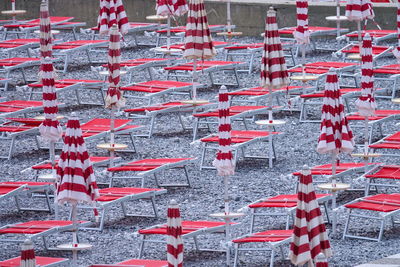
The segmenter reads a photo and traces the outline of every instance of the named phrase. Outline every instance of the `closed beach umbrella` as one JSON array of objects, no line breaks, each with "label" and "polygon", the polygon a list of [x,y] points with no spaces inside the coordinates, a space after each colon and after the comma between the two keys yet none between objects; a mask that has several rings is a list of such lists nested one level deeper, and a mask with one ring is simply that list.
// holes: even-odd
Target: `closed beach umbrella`
[{"label": "closed beach umbrella", "polygon": [[197,77],[196,70],[197,60],[210,59],[216,55],[216,51],[213,45],[208,23],[206,10],[205,9],[203,0],[190,0],[187,21],[185,36],[185,50],[183,56],[185,58],[193,61],[194,68],[193,75],[193,81],[192,96],[195,101],[197,96],[196,87]]},{"label": "closed beach umbrella", "polygon": [[184,250],[182,238],[182,224],[179,207],[175,200],[171,200],[167,213],[167,255],[168,267],[183,267],[183,252]]},{"label": "closed beach umbrella", "polygon": [[33,243],[30,239],[26,239],[21,246],[21,256],[20,267],[36,267],[36,264],[35,255]]},{"label": "closed beach umbrella", "polygon": [[51,27],[49,13],[48,7],[48,3],[49,2],[45,1],[41,3],[40,8],[40,37],[39,35],[40,41],[40,55],[41,59],[43,59],[47,57],[52,57],[52,42]]},{"label": "closed beach umbrella", "polygon": [[370,1],[371,0],[347,0],[345,15],[350,21],[356,21],[358,30],[358,39],[361,43],[361,21],[368,19],[374,19],[374,13],[372,5]]},{"label": "closed beach umbrella", "polygon": [[[276,11],[272,8],[270,8],[267,13],[264,40],[264,45],[262,53],[261,70],[261,86],[269,89],[269,106],[268,119],[271,123],[273,122],[272,111],[272,89],[286,86],[289,82],[287,68],[278,31],[278,27],[276,19]],[[269,137],[269,167],[272,167],[273,154],[272,151],[272,127],[268,125]]]},{"label": "closed beach umbrella", "polygon": [[100,0],[100,9],[98,19],[98,29],[100,35],[108,35],[112,25],[117,24],[119,30],[122,35],[128,33],[129,27],[129,23],[122,0]]},{"label": "closed beach umbrella", "polygon": [[296,215],[294,223],[292,239],[290,246],[289,258],[294,265],[302,265],[308,263],[310,264],[307,266],[314,266],[314,262],[320,252],[327,258],[332,255],[330,244],[326,230],[320,207],[316,199],[316,194],[314,188],[310,169],[306,167],[301,172],[299,179],[298,192],[298,199],[296,211]]},{"label": "closed beach umbrella", "polygon": [[297,26],[293,34],[298,44],[309,44],[310,42],[310,33],[308,27],[309,26],[308,21],[308,0],[297,0],[296,2],[297,22]]},{"label": "closed beach umbrella", "polygon": [[[67,202],[71,204],[71,211],[73,224],[76,226],[77,222],[77,204],[81,202],[91,204],[100,196],[91,162],[89,156],[82,134],[79,121],[74,115],[68,120],[64,138],[64,143],[61,155],[58,163],[57,172],[57,182],[56,203],[60,204]],[[73,231],[73,235],[72,246],[78,246],[77,235],[76,231]],[[76,266],[77,254],[77,250],[73,250],[73,265]]]}]

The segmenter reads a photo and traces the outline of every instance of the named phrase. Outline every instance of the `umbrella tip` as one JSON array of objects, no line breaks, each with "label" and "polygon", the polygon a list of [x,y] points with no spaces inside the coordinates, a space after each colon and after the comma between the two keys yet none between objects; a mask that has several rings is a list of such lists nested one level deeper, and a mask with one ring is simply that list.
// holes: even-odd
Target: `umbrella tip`
[{"label": "umbrella tip", "polygon": [[178,205],[177,201],[174,199],[173,198],[170,202],[170,205]]},{"label": "umbrella tip", "polygon": [[330,74],[331,73],[336,73],[336,69],[332,67],[329,69]]},{"label": "umbrella tip", "polygon": [[369,33],[367,33],[364,35],[364,39],[369,39],[367,40],[371,39],[371,37]]},{"label": "umbrella tip", "polygon": [[69,118],[70,119],[78,120],[78,118],[76,112],[72,112]]},{"label": "umbrella tip", "polygon": [[305,172],[306,171],[310,170],[309,166],[306,164],[302,166],[304,167],[302,168]]},{"label": "umbrella tip", "polygon": [[27,238],[29,239],[25,239],[24,241],[24,245],[31,245],[34,243],[30,240],[32,239]]},{"label": "umbrella tip", "polygon": [[114,29],[118,29],[118,25],[117,24],[113,24],[111,28]]}]

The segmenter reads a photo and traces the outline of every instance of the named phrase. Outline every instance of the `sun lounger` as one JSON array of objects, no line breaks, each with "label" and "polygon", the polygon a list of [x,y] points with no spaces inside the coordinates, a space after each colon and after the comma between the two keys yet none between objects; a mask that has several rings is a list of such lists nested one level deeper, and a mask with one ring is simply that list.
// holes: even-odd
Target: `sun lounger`
[{"label": "sun lounger", "polygon": [[88,58],[89,63],[91,63],[90,52],[91,50],[95,48],[106,47],[109,41],[105,40],[75,40],[77,41],[73,41],[65,42],[53,45],[53,54],[55,57],[60,56],[60,57],[64,57],[64,63],[63,72],[65,73],[67,70],[72,55],[74,55],[77,53],[81,52],[85,52]]},{"label": "sun lounger", "polygon": [[[0,73],[4,73],[5,74],[5,78],[8,79],[11,72],[11,71],[18,70],[21,72],[24,81],[26,84],[27,80],[25,74],[24,69],[29,67],[36,66],[40,65],[40,59],[38,58],[29,58],[16,57],[12,58],[0,59]],[[8,87],[8,83],[6,83],[4,89],[6,91]]]},{"label": "sun lounger", "polygon": [[[383,137],[383,132],[382,127],[383,123],[392,121],[400,118],[400,110],[376,110],[374,116],[370,116],[368,117],[369,123],[368,121],[369,129],[369,142],[372,143],[372,139],[376,126],[378,129],[381,137]],[[347,115],[346,116],[348,121],[352,123],[352,128],[359,127],[365,127],[364,124],[365,117],[358,114],[358,112],[354,112],[356,113],[351,113]],[[361,124],[359,124],[354,124],[358,122]]]},{"label": "sun lounger", "polygon": [[[36,266],[45,267],[70,266],[70,260],[66,258],[43,257],[39,256],[35,256]],[[21,263],[21,257],[14,257],[16,258],[7,259],[9,260],[0,261],[0,266],[3,267],[20,267]]]},{"label": "sun lounger", "polygon": [[[149,76],[149,80],[153,80],[154,76],[152,70],[152,68],[161,67],[165,67],[170,65],[174,62],[177,62],[177,59],[173,58],[139,58],[137,59],[125,60],[120,63],[120,67],[127,71],[127,75],[129,75],[129,78],[128,83],[132,83],[132,78],[136,72],[141,71],[147,71]],[[107,68],[107,64],[102,66]]]},{"label": "sun lounger", "polygon": [[[345,162],[338,162],[336,169],[336,173],[335,178],[339,178],[343,181],[343,177],[348,177],[360,173],[364,173],[366,169],[365,163],[357,163],[353,162],[349,163]],[[313,182],[316,183],[327,182],[328,177],[332,177],[332,164],[325,164],[311,167],[311,174],[313,177]],[[368,163],[367,170],[374,166],[378,163]],[[291,173],[294,176],[300,176],[301,173],[299,171]],[[314,178],[319,175],[322,179],[318,180]]]},{"label": "sun lounger", "polygon": [[[49,160],[45,160],[28,168],[21,171],[21,173],[24,172],[28,170],[32,170],[35,172],[34,176],[36,180],[39,178],[41,172],[44,171],[48,171],[52,170],[52,166],[50,161]],[[105,167],[109,166],[110,161],[111,157],[102,157],[92,156],[89,158],[91,162],[93,167]],[[122,159],[118,157],[114,157],[112,162],[116,162],[118,161]],[[58,160],[56,160],[56,165],[57,167]]]},{"label": "sun lounger", "polygon": [[[12,57],[12,53],[23,51],[25,50],[27,53],[28,57],[29,57],[33,56],[31,55],[29,50],[34,48],[38,48],[40,46],[40,42],[39,38],[33,38],[29,39],[15,39],[0,41],[0,52],[2,53],[6,53],[8,57]],[[52,40],[54,41],[52,42],[56,41],[58,40]]]},{"label": "sun lounger", "polygon": [[7,118],[6,122],[0,125],[0,141],[4,141],[9,144],[7,154],[5,155],[1,155],[0,158],[6,159],[10,159],[14,156],[15,144],[18,138],[26,138],[29,136],[33,136],[36,143],[37,148],[40,148],[36,137],[39,132],[38,126],[43,122],[39,120],[28,118]]},{"label": "sun lounger", "polygon": [[[334,56],[341,58],[345,60],[350,60],[359,62],[359,60],[357,59],[352,59],[348,57],[353,54],[358,54],[359,56],[360,52],[359,45],[357,44],[351,43],[334,53]],[[376,62],[378,59],[392,54],[391,52],[393,48],[394,47],[388,46],[379,46],[373,45],[372,48],[373,61]]]},{"label": "sun lounger", "polygon": [[[396,39],[397,37],[397,31],[395,30],[383,30],[375,29],[373,30],[363,30],[361,34],[363,38],[365,34],[368,33],[372,39],[373,43],[376,44],[391,39]],[[358,40],[358,31],[354,31],[339,37],[338,36],[339,40],[343,40],[343,39],[349,42],[352,40],[356,41],[357,38]]]},{"label": "sun lounger", "polygon": [[[309,26],[308,29],[310,33],[310,36],[311,46],[313,50],[327,50],[322,48],[317,48],[316,44],[315,39],[320,38],[332,36],[336,36],[337,32],[337,28],[329,27]],[[297,27],[285,27],[287,28],[282,28],[278,31],[281,37],[281,40],[287,40],[294,41],[293,33],[295,32],[296,28]],[[341,34],[348,32],[348,29],[344,28],[341,28],[340,31]],[[299,53],[299,46],[297,46],[297,50],[295,54],[297,57]]]},{"label": "sun lounger", "polygon": [[[8,83],[12,80],[8,78],[7,79],[5,78],[0,78],[0,85],[3,84],[3,87],[0,87],[0,90],[6,90],[7,86],[8,88]],[[1,101],[1,97],[0,99]]]},{"label": "sun lounger", "polygon": [[[199,75],[203,73],[208,74],[212,85],[222,84],[215,81],[215,77],[213,76],[217,73],[225,72],[232,72],[234,75],[234,84],[227,84],[226,77],[225,78],[223,84],[228,85],[240,86],[237,70],[245,66],[247,64],[243,62],[223,61],[198,61],[196,69],[197,74]],[[178,64],[170,67],[163,68],[167,71],[167,79],[174,78],[178,79],[182,77],[191,78],[194,70],[193,62],[189,63]]]},{"label": "sun lounger", "polygon": [[[27,38],[29,34],[35,31],[40,29],[40,19],[35,19],[29,21],[18,23],[14,23],[3,25],[3,27],[5,31],[5,39],[7,38],[8,34],[16,34],[19,39],[19,34],[25,34],[25,38]],[[50,17],[50,22],[53,29],[59,24],[62,23],[68,22],[74,19],[74,17]]]},{"label": "sun lounger", "polygon": [[[184,41],[184,37],[186,30],[186,26],[179,26],[175,27],[171,27],[170,30],[171,36],[171,40],[177,40],[178,42],[182,42]],[[160,46],[162,41],[167,39],[167,30],[168,29],[164,28],[156,31],[157,37],[156,43],[156,47]],[[227,25],[209,25],[209,29],[211,33],[215,33],[222,32],[227,30]],[[231,29],[235,29],[236,25],[231,25]]]},{"label": "sun lounger", "polygon": [[389,92],[391,91],[391,94],[387,95],[378,95],[375,97],[383,98],[387,98],[392,99],[396,97],[396,94],[398,90],[400,74],[400,64],[393,64],[391,65],[379,66],[375,68],[374,69],[374,77],[375,81],[382,81],[386,83],[389,81],[393,84],[391,90],[390,89],[386,90]]},{"label": "sun lounger", "polygon": [[[46,211],[51,212],[51,208],[49,196],[49,193],[55,191],[54,185],[53,183],[41,182],[20,181],[16,182],[0,182],[0,201],[9,199],[14,198],[17,210],[20,211]],[[38,193],[43,196],[45,200],[46,208],[36,208],[32,207],[32,203],[31,201],[29,207],[22,207],[19,197],[27,193],[29,194]]]},{"label": "sun lounger", "polygon": [[[230,118],[232,122],[236,120],[237,121],[242,121],[244,125],[246,130],[248,129],[246,120],[260,114],[267,114],[269,107],[267,106],[231,106],[229,112],[230,110]],[[211,125],[217,125],[219,121],[217,121],[219,114],[218,110],[211,110],[203,112],[192,114],[195,119],[193,129],[193,140],[194,142],[197,138],[199,127],[204,124],[208,127]],[[272,107],[273,112],[279,111],[283,107],[276,106]]]},{"label": "sun lounger", "polygon": [[[138,188],[128,187],[124,187],[120,188],[110,187],[112,188],[101,189],[99,190],[100,196],[96,201],[96,205],[95,207],[100,213],[100,218],[98,227],[83,227],[83,229],[95,230],[102,231],[104,227],[105,219],[107,215],[107,211],[112,208],[119,204],[121,206],[123,213],[125,217],[158,217],[158,215],[155,202],[155,198],[160,195],[167,193],[166,189]],[[133,201],[135,200],[150,200],[152,205],[153,214],[144,214],[140,213],[136,214],[128,212],[128,201]],[[89,206],[78,205],[78,209],[94,209],[93,205]]]},{"label": "sun lounger", "polygon": [[[382,239],[384,229],[387,224],[390,220],[394,226],[394,222],[395,223],[394,219],[400,212],[400,194],[377,194],[379,195],[369,196],[357,199],[343,206],[350,210],[349,211],[346,222],[345,227],[343,234],[343,239],[348,238],[353,238],[380,242]],[[351,219],[355,219],[358,218],[364,222],[367,220],[373,220],[379,222],[379,232],[376,238],[364,236],[356,235],[356,233],[352,234],[349,233],[350,223],[351,225]],[[368,230],[367,226],[371,225],[370,223],[364,224],[363,230]]]},{"label": "sun lounger", "polygon": [[[366,179],[365,193],[366,197],[370,192],[370,190],[373,186],[378,192],[378,188],[394,188],[398,189],[399,187],[398,181],[400,180],[400,165],[378,165],[373,168],[361,176]],[[383,183],[383,181],[390,182],[392,183]]]},{"label": "sun lounger", "polygon": [[22,114],[26,115],[27,113],[34,112],[38,112],[43,110],[43,105],[42,101],[15,100],[11,100],[11,101],[0,102],[0,118],[3,119],[7,117],[20,115]]},{"label": "sun lounger", "polygon": [[[225,58],[223,59],[233,61],[238,60],[242,60],[244,57],[248,63],[246,69],[239,70],[239,72],[246,72],[250,75],[254,69],[254,62],[257,61],[257,62],[261,60],[261,56],[264,45],[263,41],[262,43],[232,43],[227,46],[223,48]],[[292,66],[296,65],[296,60],[292,49],[294,45],[294,42],[283,42],[282,46],[284,53],[285,58],[290,60],[291,64],[288,63],[288,60],[286,60],[286,64]],[[256,55],[258,57],[256,60]]]},{"label": "sun lounger", "polygon": [[[197,238],[202,235],[208,235],[214,233],[225,233],[226,222],[206,221],[182,221],[182,238],[184,243],[188,238],[193,238],[196,250],[199,251],[219,251],[214,249],[200,249]],[[142,258],[145,248],[145,243],[165,243],[165,238],[159,239],[151,239],[147,238],[155,235],[162,236],[166,236],[167,232],[167,227],[164,223],[147,228],[139,230],[138,232],[141,236],[141,240],[139,250],[139,258]]]},{"label": "sun lounger", "polygon": [[0,242],[5,242],[22,243],[28,238],[34,241],[39,238],[43,241],[45,249],[47,250],[49,249],[46,238],[50,235],[55,235],[59,236],[63,232],[72,230],[78,228],[89,226],[91,223],[87,221],[78,221],[75,226],[72,221],[62,220],[39,220],[37,221],[30,221],[22,223],[11,224],[0,227]]},{"label": "sun lounger", "polygon": [[[231,103],[242,102],[249,104],[260,105],[262,101],[266,101],[269,97],[269,89],[262,87],[255,87],[251,88],[246,88],[233,91],[229,92],[230,98]],[[310,86],[305,88],[302,86],[287,86],[285,87],[272,89],[272,95],[276,100],[278,105],[283,105],[280,101],[280,97],[285,97],[285,101],[293,95],[298,95],[302,92],[306,92],[312,90]],[[244,99],[243,97],[248,97]]]},{"label": "sun lounger", "polygon": [[[357,85],[357,81],[354,74],[356,69],[357,69],[358,65],[357,63],[342,62],[330,61],[325,62],[320,62],[306,63],[304,66],[304,75],[316,76],[315,87],[318,88],[325,83],[326,76],[328,73],[330,68],[335,68],[338,73],[341,77],[350,77],[354,78],[356,86]],[[303,67],[300,65],[298,65],[288,70],[289,74],[293,76],[299,76],[303,75]]]},{"label": "sun lounger", "polygon": [[[383,149],[386,150],[395,151],[400,149],[400,132],[396,132],[396,133],[389,135],[374,143],[369,146],[371,149],[375,150],[379,150]],[[383,156],[395,157],[399,157],[400,155],[400,154],[390,153],[380,153],[382,152],[378,153]]]},{"label": "sun lounger", "polygon": [[238,266],[238,262],[239,252],[250,251],[271,251],[271,255],[269,267],[274,267],[275,254],[277,250],[280,250],[281,256],[283,261],[285,260],[286,254],[283,249],[284,247],[288,247],[290,242],[291,242],[293,230],[269,230],[267,231],[245,235],[233,240],[232,241],[234,245],[235,254],[234,259],[233,267]]},{"label": "sun lounger", "polygon": [[[196,161],[196,158],[157,158],[155,159],[146,159],[123,163],[118,165],[114,167],[108,168],[107,171],[111,173],[110,182],[110,187],[114,186],[114,180],[119,179],[135,179],[140,180],[140,185],[143,189],[146,177],[153,176],[158,187],[179,186],[190,186],[190,181],[187,170],[187,165],[192,163]],[[184,175],[185,179],[185,183],[177,184],[160,184],[159,180],[159,176],[161,173],[164,177],[167,170],[174,170],[179,169],[183,170]],[[122,175],[115,175],[118,174],[122,173]]]},{"label": "sun lounger", "polygon": [[[308,107],[312,105],[313,106],[318,105],[319,107],[322,106],[322,100],[324,96],[324,91],[319,91],[311,93],[300,95],[301,102],[300,107],[300,117],[299,121],[302,122],[320,122],[320,114],[318,119],[312,119],[308,118],[307,114],[308,112]],[[341,96],[343,100],[347,111],[351,111],[350,106],[349,99],[357,97],[361,95],[361,89],[359,88],[342,88],[339,90]]]},{"label": "sun lounger", "polygon": [[[244,159],[248,158],[261,159],[268,159],[269,153],[264,151],[261,155],[258,152],[257,155],[246,155],[245,150],[250,146],[262,142],[269,142],[269,134],[267,131],[247,130],[245,131],[232,131],[231,134],[232,148],[234,155],[233,159],[235,163],[237,163],[241,153]],[[207,155],[207,151],[213,151],[218,150],[218,143],[219,139],[217,134],[212,134],[200,140],[203,145],[202,147],[200,165],[200,170],[205,169],[216,169],[211,164],[206,165],[206,160],[210,158]],[[272,154],[274,159],[276,159],[276,153],[274,143],[272,144],[273,152]],[[282,133],[278,132],[272,132],[273,137]],[[211,153],[213,160],[215,157],[215,153]],[[260,152],[261,148],[256,151]],[[263,146],[266,148],[269,146]]]},{"label": "sun lounger", "polygon": [[[148,105],[150,105],[155,97],[160,97],[165,98],[165,96],[174,94],[178,93],[179,94],[183,94],[188,95],[193,86],[193,83],[174,81],[169,81],[153,80],[151,81],[138,83],[121,87],[120,90],[124,91],[124,97],[130,97],[135,98],[144,99],[148,100]],[[127,94],[128,92],[141,93],[141,95],[137,95]]]},{"label": "sun lounger", "polygon": [[[94,80],[72,79],[60,79],[56,80],[54,85],[56,90],[58,94],[66,92],[68,93],[68,97],[70,98],[72,92],[76,97],[78,105],[104,105],[105,94],[104,94],[103,90],[105,86],[105,82],[100,80]],[[35,82],[37,83],[32,83],[27,85],[29,89],[29,99],[31,100],[35,94],[40,96],[42,99],[42,89],[43,85],[39,82]],[[85,94],[81,93],[87,90],[92,90],[98,92],[99,97],[99,101],[84,102],[82,99]],[[91,100],[93,97],[91,94]]]},{"label": "sun lounger", "polygon": [[[155,104],[136,108],[125,109],[124,112],[126,112],[130,118],[137,120],[145,120],[150,122],[148,134],[144,135],[146,137],[150,137],[153,135],[155,126],[156,118],[162,115],[168,114],[176,114],[183,129],[184,130],[188,129],[183,122],[182,113],[188,113],[192,114],[194,112],[206,109],[207,108],[214,107],[218,104],[212,103],[203,104],[197,105],[188,104],[178,101],[168,102],[159,104]],[[171,123],[170,119],[168,122]]]},{"label": "sun lounger", "polygon": [[[276,196],[264,198],[253,202],[246,207],[250,208],[250,214],[251,218],[250,225],[250,233],[253,233],[254,231],[256,219],[260,217],[282,216],[286,217],[286,228],[284,229],[289,229],[290,225],[290,221],[294,222],[294,214],[296,210],[297,206],[298,194],[282,194]],[[317,194],[316,197],[319,204],[324,207],[326,217],[328,222],[330,221],[327,206],[328,202],[332,199],[331,194]]]},{"label": "sun lounger", "polygon": [[88,266],[90,267],[124,267],[122,266],[129,267],[168,267],[168,262],[166,261],[159,260],[139,259],[131,259],[119,263],[113,264],[96,264]]}]

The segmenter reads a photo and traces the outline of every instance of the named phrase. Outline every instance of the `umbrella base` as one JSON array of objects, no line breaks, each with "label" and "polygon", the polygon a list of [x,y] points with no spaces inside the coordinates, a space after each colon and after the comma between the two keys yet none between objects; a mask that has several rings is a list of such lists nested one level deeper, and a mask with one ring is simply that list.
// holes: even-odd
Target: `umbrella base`
[{"label": "umbrella base", "polygon": [[62,244],[57,246],[57,249],[62,250],[75,251],[86,250],[90,250],[93,246],[90,244],[83,243],[79,243],[74,245],[71,243],[67,243],[69,244]]}]

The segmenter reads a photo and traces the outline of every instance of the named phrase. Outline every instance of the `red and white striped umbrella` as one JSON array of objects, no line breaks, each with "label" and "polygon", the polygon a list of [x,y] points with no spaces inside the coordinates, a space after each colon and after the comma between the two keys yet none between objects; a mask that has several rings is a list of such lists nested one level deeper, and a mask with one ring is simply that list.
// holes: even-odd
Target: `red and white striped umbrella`
[{"label": "red and white striped umbrella", "polygon": [[371,116],[375,114],[375,110],[377,106],[373,94],[374,86],[373,67],[372,40],[370,36],[367,32],[363,39],[361,50],[361,95],[356,101],[355,103],[361,116]]},{"label": "red and white striped umbrella", "polygon": [[108,79],[109,85],[105,101],[106,105],[105,104],[106,108],[122,108],[125,104],[125,100],[122,96],[119,86],[120,82],[120,66],[121,58],[120,39],[120,35],[118,31],[118,27],[115,23],[110,30],[110,34],[108,56],[108,65],[109,75]]},{"label": "red and white striped umbrella", "polygon": [[167,255],[168,267],[183,267],[183,252],[184,250],[182,238],[182,224],[179,207],[175,200],[171,200],[170,204],[168,208],[167,217]]},{"label": "red and white striped umbrella", "polygon": [[39,127],[40,135],[45,139],[51,142],[56,142],[61,138],[62,134],[62,129],[57,119],[58,111],[57,96],[54,84],[55,84],[55,74],[52,59],[48,57],[43,59],[41,66],[41,73],[40,73],[42,85],[43,95],[44,116],[45,118],[43,122]]},{"label": "red and white striped umbrella", "polygon": [[323,253],[326,257],[330,257],[332,254],[329,241],[321,211],[317,201],[312,179],[310,168],[304,168],[299,178],[298,193],[298,199],[292,237],[292,241],[290,247],[289,257],[292,263],[296,265],[301,265],[308,262],[313,263],[313,262],[319,253]]},{"label": "red and white striped umbrella", "polygon": [[12,11],[16,10],[15,9],[15,0],[11,0],[12,7]]},{"label": "red and white striped umbrella", "polygon": [[296,29],[293,34],[298,44],[309,44],[310,42],[310,33],[308,27],[308,0],[297,0],[296,3],[297,21],[297,25]]},{"label": "red and white striped umbrella", "polygon": [[393,48],[393,53],[396,58],[400,61],[400,2],[397,2],[397,24],[398,40],[398,45],[394,50]]},{"label": "red and white striped umbrella", "polygon": [[219,115],[219,125],[218,129],[219,141],[219,148],[215,159],[213,163],[217,170],[219,175],[224,176],[229,176],[234,174],[234,165],[231,144],[231,126],[229,110],[230,106],[229,101],[229,97],[227,88],[225,86],[221,86],[219,93],[219,109],[218,107]]},{"label": "red and white striped umbrella", "polygon": [[185,37],[185,49],[183,57],[187,59],[208,59],[213,57],[216,55],[216,51],[213,45],[208,23],[206,11],[204,5],[204,0],[190,0],[187,21]]},{"label": "red and white striped umbrella", "polygon": [[98,27],[100,35],[108,35],[110,29],[112,25],[117,24],[119,30],[122,35],[128,33],[129,27],[129,23],[122,0],[100,0],[100,9],[98,19]]},{"label": "red and white striped umbrella", "polygon": [[181,16],[188,12],[188,6],[186,2],[186,0],[157,0],[156,5],[156,14],[158,15],[165,16],[170,15],[177,16]]},{"label": "red and white striped umbrella", "polygon": [[48,2],[46,1],[41,3],[40,8],[40,58],[43,59],[47,57],[52,57],[52,44],[51,27],[49,13],[48,6]]},{"label": "red and white striped umbrella", "polygon": [[350,21],[361,21],[367,19],[373,19],[374,17],[374,13],[372,5],[370,1],[371,0],[347,0],[345,15]]},{"label": "red and white striped umbrella", "polygon": [[91,203],[99,197],[99,193],[94,173],[87,149],[82,134],[79,121],[74,115],[68,120],[64,138],[64,144],[57,168],[57,194],[56,199],[58,203],[69,202],[73,203],[82,202]]},{"label": "red and white striped umbrella", "polygon": [[34,248],[33,243],[30,239],[26,239],[21,246],[21,254],[20,267],[36,267],[36,262]]},{"label": "red and white striped umbrella", "polygon": [[338,154],[341,152],[350,153],[354,148],[354,144],[353,135],[345,115],[343,102],[339,90],[338,77],[336,71],[332,67],[329,71],[326,79],[322,110],[321,123],[321,131],[317,147],[317,153],[331,153]]},{"label": "red and white striped umbrella", "polygon": [[276,19],[276,11],[271,8],[267,11],[266,25],[264,39],[264,48],[262,53],[261,70],[261,86],[271,88],[280,88],[287,85],[289,82],[287,68],[284,56],[280,39],[278,32],[278,27]]}]

